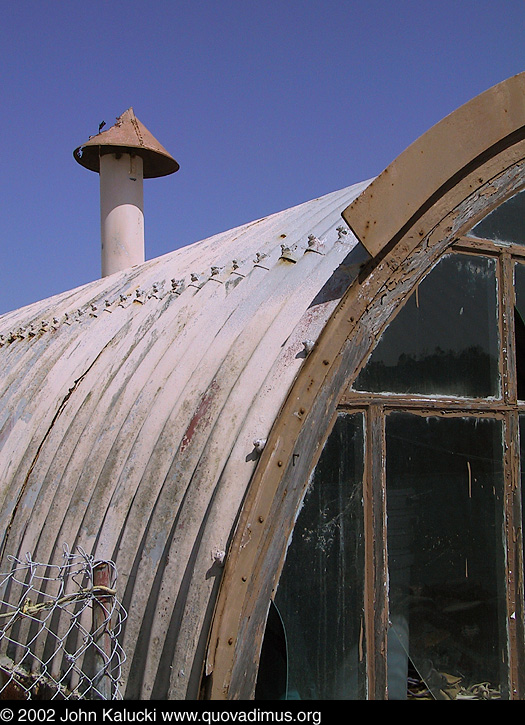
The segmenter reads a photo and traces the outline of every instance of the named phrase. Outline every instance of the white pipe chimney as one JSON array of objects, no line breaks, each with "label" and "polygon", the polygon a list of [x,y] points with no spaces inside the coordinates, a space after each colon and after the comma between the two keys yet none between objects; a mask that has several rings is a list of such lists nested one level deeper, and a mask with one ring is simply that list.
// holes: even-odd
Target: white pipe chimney
[{"label": "white pipe chimney", "polygon": [[143,262],[145,257],[143,196],[143,179],[168,175],[180,169],[178,164],[138,120],[131,107],[116,120],[115,125],[108,130],[90,138],[88,142],[74,151],[74,157],[81,165],[100,174],[101,260],[102,276],[106,276]]},{"label": "white pipe chimney", "polygon": [[141,157],[125,153],[119,154],[103,154],[100,158],[100,200],[101,222],[101,263],[102,277],[146,261],[145,260],[143,197],[143,162]]}]

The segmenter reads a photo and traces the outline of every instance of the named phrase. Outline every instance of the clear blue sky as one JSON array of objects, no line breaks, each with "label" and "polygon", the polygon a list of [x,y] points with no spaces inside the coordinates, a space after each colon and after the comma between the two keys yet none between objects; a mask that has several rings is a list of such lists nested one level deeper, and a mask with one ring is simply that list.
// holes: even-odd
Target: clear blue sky
[{"label": "clear blue sky", "polygon": [[170,177],[145,181],[146,254],[148,259],[211,235],[371,177],[381,172],[402,150],[437,121],[485,89],[525,69],[525,0],[268,0],[264,2],[229,0],[3,0],[0,27],[1,87],[0,135],[1,139],[0,266],[0,313],[88,282],[100,276],[99,176],[82,168],[73,160],[72,151],[97,132],[101,120],[109,127],[128,106],[182,166]]}]

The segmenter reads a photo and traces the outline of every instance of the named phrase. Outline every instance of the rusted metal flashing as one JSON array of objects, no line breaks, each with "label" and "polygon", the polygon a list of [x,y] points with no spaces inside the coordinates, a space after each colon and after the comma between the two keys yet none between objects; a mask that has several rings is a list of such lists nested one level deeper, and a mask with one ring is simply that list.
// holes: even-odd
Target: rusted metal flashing
[{"label": "rusted metal flashing", "polygon": [[470,173],[523,138],[525,134],[525,73],[521,73],[493,87],[470,101],[434,126],[398,156],[341,215],[372,256],[378,255],[387,244],[391,244],[405,235],[408,228],[413,227],[426,211],[434,205]]}]

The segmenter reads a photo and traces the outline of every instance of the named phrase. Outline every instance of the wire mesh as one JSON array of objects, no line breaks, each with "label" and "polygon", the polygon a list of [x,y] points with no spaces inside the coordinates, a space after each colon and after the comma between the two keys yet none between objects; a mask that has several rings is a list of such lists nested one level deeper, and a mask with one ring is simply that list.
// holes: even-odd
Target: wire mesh
[{"label": "wire mesh", "polygon": [[95,560],[80,548],[73,554],[64,546],[62,562],[58,564],[35,562],[28,553],[24,560],[10,557],[11,571],[0,575],[0,700],[96,699],[107,700],[122,700],[120,677],[125,655],[119,641],[126,612],[117,598],[115,587],[117,573],[114,562]]}]

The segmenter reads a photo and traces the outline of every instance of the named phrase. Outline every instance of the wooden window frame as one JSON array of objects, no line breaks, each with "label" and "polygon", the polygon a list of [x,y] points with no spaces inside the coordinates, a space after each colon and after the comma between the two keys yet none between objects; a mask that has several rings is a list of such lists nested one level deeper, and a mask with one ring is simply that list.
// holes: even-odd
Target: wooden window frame
[{"label": "wooden window frame", "polygon": [[[327,338],[309,355],[267,443],[243,507],[221,588],[232,587],[232,595],[219,597],[206,663],[204,696],[213,699],[250,699],[254,696],[258,659],[247,670],[248,649],[261,651],[266,615],[277,588],[289,538],[306,486],[339,409],[400,409],[438,412],[446,400],[448,412],[467,415],[505,416],[505,449],[507,577],[510,691],[512,700],[525,698],[523,636],[520,630],[523,613],[523,580],[514,574],[522,569],[521,527],[515,524],[521,507],[516,459],[516,439],[509,431],[518,429],[518,415],[525,403],[517,401],[514,370],[513,313],[514,298],[513,267],[516,260],[525,260],[525,248],[470,238],[464,233],[488,211],[486,204],[474,205],[468,197],[459,204],[451,219],[448,213],[408,249],[395,247],[390,254],[361,272],[364,285],[376,290],[369,301],[363,297],[359,278],[352,284],[332,318],[342,328],[334,333],[329,324],[322,333]],[[498,319],[500,338],[507,346],[506,363],[500,362],[502,389],[500,398],[476,399],[372,394],[350,391],[350,387],[368,359],[382,333],[419,283],[429,274],[444,254],[452,253],[483,254],[497,259]],[[385,511],[377,503],[384,500],[384,479],[377,456],[368,455],[365,467],[369,481],[370,503],[365,509],[367,520],[367,554],[365,627],[367,632],[366,652],[386,652],[388,605],[384,587],[386,574]],[[525,161],[490,181],[492,210],[525,185]],[[368,699],[386,699],[386,657],[367,657]],[[367,423],[367,436],[383,441],[379,415],[373,423]],[[231,664],[217,676],[216,653]],[[235,608],[240,601],[244,614],[236,615]],[[375,448],[384,457],[383,444]],[[222,677],[226,684],[219,688]]]},{"label": "wooden window frame", "polygon": [[[287,547],[310,475],[333,425],[343,394],[365,363],[380,334],[411,291],[453,245],[482,249],[484,241],[466,239],[465,234],[483,217],[525,186],[525,73],[487,91],[445,119],[406,150],[363,193],[354,205],[343,211],[343,218],[372,257],[355,278],[349,279],[347,289],[305,361],[277,416],[247,491],[232,535],[211,623],[202,680],[203,699],[253,699],[268,608],[278,586]],[[506,415],[506,527],[509,556],[507,572],[516,572],[507,585],[508,611],[522,602],[523,587],[517,562],[521,562],[521,534],[512,542],[520,511],[516,442],[518,407],[511,406],[513,380],[502,378],[507,397],[499,401],[499,414]],[[510,636],[513,659],[510,663],[513,700],[525,698],[521,672],[525,670],[521,616],[517,611]],[[384,640],[385,609],[369,600],[369,620],[376,623],[376,647]],[[384,697],[383,675],[380,662],[372,674],[369,700]],[[509,286],[512,254],[523,254],[509,246],[505,250],[509,255],[499,284]],[[376,508],[370,511],[370,529],[381,527],[383,519]],[[512,312],[502,313],[500,324],[512,329]],[[367,573],[369,583],[377,579],[376,568]],[[378,422],[367,434],[379,436]],[[378,462],[371,456],[367,464],[372,468]],[[372,494],[381,496],[384,489],[376,487]]]},{"label": "wooden window frame", "polygon": [[368,646],[367,651],[373,650],[375,654],[367,659],[367,680],[369,699],[387,699],[387,688],[388,570],[386,507],[386,443],[385,428],[386,416],[392,412],[410,413],[421,416],[489,418],[503,420],[504,441],[504,511],[507,612],[508,660],[508,692],[512,700],[525,698],[523,667],[525,660],[525,596],[523,578],[524,564],[521,519],[521,476],[519,446],[519,414],[525,414],[525,401],[518,400],[514,332],[514,267],[516,263],[525,263],[525,248],[461,236],[447,253],[465,253],[491,257],[497,260],[496,276],[499,341],[499,365],[501,380],[501,395],[497,398],[462,398],[454,396],[431,396],[357,391],[348,386],[339,401],[338,412],[364,411],[367,431],[363,488],[365,507],[365,616]]}]

